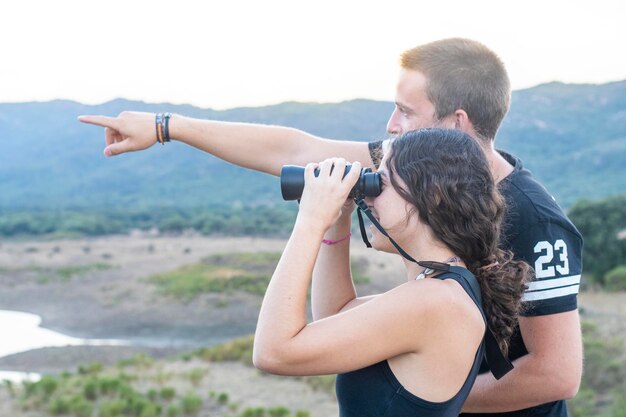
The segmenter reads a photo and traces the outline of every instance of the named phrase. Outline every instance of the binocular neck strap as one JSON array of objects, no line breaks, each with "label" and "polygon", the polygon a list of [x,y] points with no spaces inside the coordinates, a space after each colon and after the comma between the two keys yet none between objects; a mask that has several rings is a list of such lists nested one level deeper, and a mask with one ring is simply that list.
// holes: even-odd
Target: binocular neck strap
[{"label": "binocular neck strap", "polygon": [[362,213],[364,213],[379,231],[388,238],[393,245],[404,258],[425,268],[435,270],[448,272],[450,268],[450,264],[431,261],[418,261],[413,258],[400,247],[388,234],[372,214],[369,208],[362,198],[358,199],[354,199],[357,205],[357,213],[362,239],[368,248],[372,247],[367,237]]},{"label": "binocular neck strap", "polygon": [[[376,219],[375,219],[366,203],[361,199],[355,199],[357,206],[357,212],[362,239],[368,248],[372,247],[367,237],[363,220],[362,213],[364,213],[381,233],[385,235],[404,258],[425,268],[429,268],[434,270],[450,272],[450,264],[430,261],[416,261],[397,244],[388,234]],[[488,325],[485,332],[485,356],[492,372],[496,379],[500,379],[513,368],[512,364],[502,353],[495,337]],[[469,286],[477,303],[482,306],[480,287],[474,276],[463,273],[463,269],[457,268],[452,273],[462,276]]]}]

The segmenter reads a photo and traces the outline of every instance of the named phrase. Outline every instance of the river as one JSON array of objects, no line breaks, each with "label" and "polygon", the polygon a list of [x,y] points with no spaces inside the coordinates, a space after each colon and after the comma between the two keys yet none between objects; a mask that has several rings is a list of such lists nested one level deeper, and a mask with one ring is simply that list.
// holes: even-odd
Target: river
[{"label": "river", "polygon": [[[0,345],[0,357],[35,349],[46,347],[75,346],[80,345],[101,346],[105,345],[114,346],[128,345],[128,342],[121,340],[91,339],[83,339],[71,337],[51,330],[40,327],[42,319],[39,315],[14,311],[0,310],[0,335],[2,335]],[[0,381],[7,379],[13,381],[18,381],[26,379],[37,380],[40,375],[32,373],[12,372],[0,370]]]}]

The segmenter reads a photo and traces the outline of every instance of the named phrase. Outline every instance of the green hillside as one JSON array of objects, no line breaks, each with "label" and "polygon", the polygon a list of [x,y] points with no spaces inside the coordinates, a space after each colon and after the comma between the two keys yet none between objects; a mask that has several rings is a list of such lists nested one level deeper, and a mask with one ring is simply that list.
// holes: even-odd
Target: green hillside
[{"label": "green hillside", "polygon": [[[160,104],[115,100],[95,107],[69,101],[0,104],[0,188],[0,209],[7,211],[65,209],[120,208],[148,209],[156,207],[174,207],[185,208],[281,204],[278,180],[270,176],[231,166],[203,153],[178,143],[108,159],[101,156],[104,145],[102,129],[77,123],[76,117],[81,114],[115,115],[124,110],[153,111],[171,111],[202,118],[288,125],[327,137],[366,141],[384,137],[386,123],[393,103],[359,100],[330,104],[286,103],[274,106],[217,111],[182,105]],[[564,207],[583,197],[594,198],[626,193],[626,81],[600,85],[570,85],[554,83],[514,92],[511,110],[497,139],[498,146],[519,155]]]},{"label": "green hillside", "polygon": [[505,120],[498,139],[499,146],[513,151],[525,160],[526,164],[546,186],[563,206],[568,207],[581,198],[598,198],[624,193],[626,189],[626,105],[626,81],[598,85],[568,85],[560,83],[551,83],[514,93],[510,112]]}]

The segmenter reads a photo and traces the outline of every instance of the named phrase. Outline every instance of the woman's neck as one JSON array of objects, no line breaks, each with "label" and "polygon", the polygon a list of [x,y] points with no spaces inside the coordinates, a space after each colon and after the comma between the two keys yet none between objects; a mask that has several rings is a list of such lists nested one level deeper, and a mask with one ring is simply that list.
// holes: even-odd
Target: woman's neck
[{"label": "woman's neck", "polygon": [[[445,246],[440,244],[441,245],[432,244],[426,249],[419,251],[413,251],[408,253],[416,260],[419,261],[431,261],[449,263],[452,265],[464,265],[460,259],[452,250]],[[415,280],[418,276],[424,272],[425,268],[413,262],[403,258],[407,274],[407,280],[410,281]]]}]

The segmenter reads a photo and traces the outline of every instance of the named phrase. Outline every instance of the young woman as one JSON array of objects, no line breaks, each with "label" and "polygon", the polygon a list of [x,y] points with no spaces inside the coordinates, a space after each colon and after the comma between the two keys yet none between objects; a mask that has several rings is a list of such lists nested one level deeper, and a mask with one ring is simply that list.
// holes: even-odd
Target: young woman
[{"label": "young woman", "polygon": [[[293,232],[269,285],[261,309],[255,337],[254,364],[266,372],[287,375],[312,375],[337,373],[337,393],[341,417],[457,416],[476,376],[485,350],[484,337],[494,335],[500,350],[506,355],[508,337],[512,334],[530,268],[497,249],[504,204],[496,188],[483,152],[473,139],[458,130],[426,129],[407,133],[394,141],[381,166],[382,192],[378,197],[365,200],[375,218],[386,232],[404,251],[419,263],[405,260],[406,282],[383,294],[360,298],[356,296],[349,265],[349,238],[352,203],[345,200],[359,176],[360,164],[355,162],[351,171],[342,179],[346,162],[337,158],[306,166],[305,186]],[[372,243],[377,250],[398,253],[387,237],[374,227]],[[313,323],[306,323],[307,289],[312,280]],[[438,270],[424,268],[422,260],[448,264]],[[471,283],[477,281],[479,287],[472,293]]]}]

